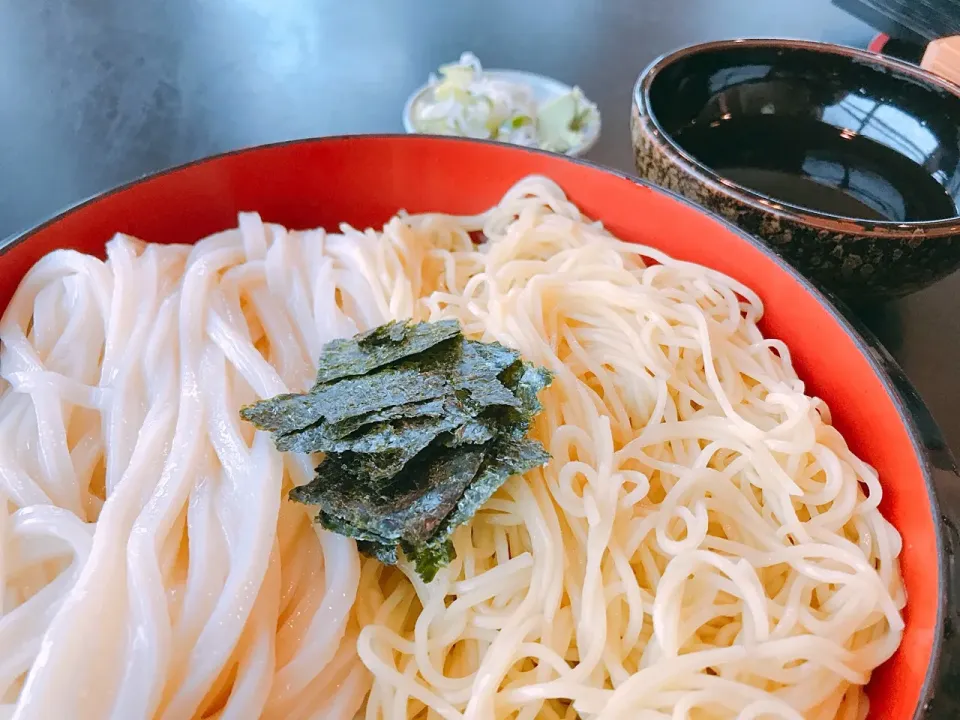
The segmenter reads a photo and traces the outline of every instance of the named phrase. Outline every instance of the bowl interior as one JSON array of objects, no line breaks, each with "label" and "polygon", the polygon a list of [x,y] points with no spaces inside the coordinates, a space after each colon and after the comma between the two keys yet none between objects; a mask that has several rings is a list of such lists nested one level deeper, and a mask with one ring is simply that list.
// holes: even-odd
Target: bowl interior
[{"label": "bowl interior", "polygon": [[0,308],[5,307],[26,270],[46,252],[65,247],[103,256],[104,243],[118,230],[151,242],[190,242],[235,224],[238,210],[258,210],[265,220],[295,227],[336,227],[344,221],[358,227],[382,224],[398,210],[476,213],[495,203],[509,186],[527,174],[545,174],[557,181],[579,207],[624,240],[654,245],[676,257],[709,265],[751,286],[765,301],[764,333],[785,340],[808,390],[829,402],[836,425],[857,454],[878,469],[884,489],[883,512],[903,535],[902,568],[909,599],[903,645],[893,658],[877,671],[871,684],[872,717],[894,720],[912,718],[922,693],[936,642],[940,581],[937,535],[923,461],[886,381],[880,375],[865,346],[810,287],[767,249],[684,201],[620,175],[554,155],[504,145],[419,136],[334,138],[281,144],[216,157],[145,179],[86,203],[0,248]]},{"label": "bowl interior", "polygon": [[798,44],[749,41],[698,47],[664,59],[650,74],[646,90],[650,113],[672,143],[725,180],[747,188],[771,201],[828,215],[884,222],[923,222],[956,217],[960,203],[960,98],[935,80],[926,81],[923,71],[853,50]]}]

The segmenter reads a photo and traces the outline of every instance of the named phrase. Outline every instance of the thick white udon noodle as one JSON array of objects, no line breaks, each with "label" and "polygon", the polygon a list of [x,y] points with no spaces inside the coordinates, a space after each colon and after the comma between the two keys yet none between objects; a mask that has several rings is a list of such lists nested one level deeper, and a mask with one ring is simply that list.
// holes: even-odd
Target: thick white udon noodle
[{"label": "thick white udon noodle", "polygon": [[[32,268],[4,315],[0,415],[0,598],[0,717],[35,718],[368,718],[862,718],[867,708],[861,686],[900,643],[904,597],[897,561],[902,539],[876,509],[882,493],[876,473],[849,451],[822,402],[805,395],[785,345],[758,332],[761,302],[749,288],[704,267],[675,261],[653,248],[621,243],[581,215],[550,180],[529,177],[481,217],[398,216],[381,231],[290,232],[244,213],[238,227],[188,247],[149,245],[121,235],[109,242],[107,262],[71,251],[55,251]],[[307,508],[284,499],[290,486],[310,480],[312,459],[276,453],[269,438],[239,421],[238,407],[259,398],[308,387],[323,343],[399,317],[421,319],[456,317],[471,336],[508,345],[557,374],[533,433],[554,456],[547,467],[511,480],[455,538],[457,559],[431,584],[359,556],[352,541],[314,528]],[[491,241],[475,248],[468,233],[481,228]]]}]

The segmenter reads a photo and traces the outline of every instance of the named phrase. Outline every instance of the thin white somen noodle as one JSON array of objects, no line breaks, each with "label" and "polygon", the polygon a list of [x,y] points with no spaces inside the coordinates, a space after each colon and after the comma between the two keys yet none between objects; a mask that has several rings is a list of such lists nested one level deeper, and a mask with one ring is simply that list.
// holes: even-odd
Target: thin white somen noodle
[{"label": "thin white somen noodle", "polygon": [[[499,340],[555,372],[555,383],[541,396],[545,410],[534,431],[555,457],[545,469],[511,481],[455,539],[458,558],[431,586],[415,588],[424,609],[414,624],[394,614],[361,631],[361,655],[376,674],[367,717],[415,715],[414,696],[444,717],[662,717],[859,717],[867,707],[860,687],[897,646],[903,625],[898,612],[905,600],[895,560],[900,537],[876,510],[881,495],[874,471],[855,458],[832,427],[824,404],[804,395],[784,344],[763,338],[757,327],[763,305],[750,289],[703,267],[674,261],[658,250],[620,243],[578,213],[551,182],[535,178],[519,184],[488,215],[476,218],[412,217],[405,221],[423,233],[458,224],[461,231],[485,230],[487,245],[433,251],[444,270],[436,292],[422,300],[431,319],[454,317],[483,340]],[[505,567],[522,559],[530,569],[519,583],[500,575]],[[401,623],[405,633],[382,636],[376,628]],[[485,588],[478,601],[463,603],[476,586]]]},{"label": "thin white somen noodle", "polygon": [[[821,400],[806,396],[784,344],[759,333],[762,303],[749,288],[701,266],[675,261],[656,249],[621,243],[579,213],[550,180],[529,177],[510,190],[499,205],[480,216],[400,215],[379,231],[293,232],[242,213],[237,227],[188,246],[148,245],[121,235],[109,242],[106,262],[71,251],[52,252],[27,274],[0,323],[0,591],[0,714],[17,718],[346,718],[390,719],[759,718],[860,720],[868,708],[862,686],[899,643],[905,599],[897,563],[902,540],[878,512],[882,488],[874,471],[850,452]],[[506,344],[555,374],[532,434],[553,454],[549,465],[508,481],[453,538],[457,558],[427,586],[408,567],[388,568],[358,555],[353,541],[311,527],[311,511],[286,499],[287,490],[310,481],[315,458],[279,454],[268,437],[239,420],[241,405],[310,386],[324,342],[393,320],[456,318],[471,337]]]}]

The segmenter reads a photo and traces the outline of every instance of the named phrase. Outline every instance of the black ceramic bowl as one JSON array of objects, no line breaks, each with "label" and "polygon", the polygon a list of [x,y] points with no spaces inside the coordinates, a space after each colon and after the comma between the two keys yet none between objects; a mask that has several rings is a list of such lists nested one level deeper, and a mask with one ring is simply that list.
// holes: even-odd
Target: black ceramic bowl
[{"label": "black ceramic bowl", "polygon": [[679,192],[760,237],[815,282],[852,302],[906,294],[939,280],[960,265],[960,89],[910,64],[857,49],[804,41],[756,39],[714,42],[689,47],[657,58],[640,76],[634,94],[631,131],[639,176]]}]

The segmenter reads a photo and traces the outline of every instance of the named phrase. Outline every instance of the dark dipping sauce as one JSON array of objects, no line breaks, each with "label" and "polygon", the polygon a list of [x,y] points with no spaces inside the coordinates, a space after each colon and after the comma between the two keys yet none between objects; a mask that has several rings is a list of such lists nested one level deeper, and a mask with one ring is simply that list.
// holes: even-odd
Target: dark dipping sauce
[{"label": "dark dipping sauce", "polygon": [[711,172],[770,201],[798,209],[863,221],[903,223],[957,218],[960,205],[960,97],[948,90],[839,54],[800,48],[734,45],[684,56],[661,68],[649,86],[648,99],[651,116],[670,141]]},{"label": "dark dipping sauce", "polygon": [[675,139],[685,150],[722,177],[774,200],[843,217],[881,221],[918,221],[943,219],[957,215],[954,201],[927,169],[900,153],[866,136],[810,118],[767,116],[760,115],[691,125],[679,132]]}]

